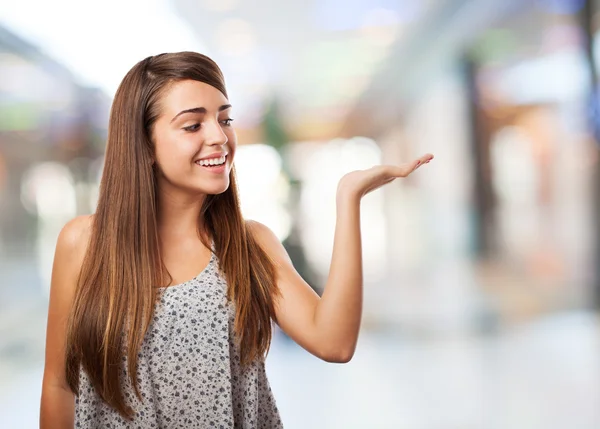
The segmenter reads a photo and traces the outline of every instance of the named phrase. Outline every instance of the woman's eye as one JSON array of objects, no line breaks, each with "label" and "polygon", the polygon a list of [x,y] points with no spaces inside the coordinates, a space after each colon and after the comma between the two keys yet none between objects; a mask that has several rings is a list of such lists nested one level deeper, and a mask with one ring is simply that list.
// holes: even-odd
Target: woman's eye
[{"label": "woman's eye", "polygon": [[232,121],[235,119],[229,118],[227,119],[226,119],[220,122],[224,123],[225,126],[230,126]]},{"label": "woman's eye", "polygon": [[198,123],[185,127],[183,127],[183,130],[190,132],[193,132],[199,129],[200,128],[200,124]]}]

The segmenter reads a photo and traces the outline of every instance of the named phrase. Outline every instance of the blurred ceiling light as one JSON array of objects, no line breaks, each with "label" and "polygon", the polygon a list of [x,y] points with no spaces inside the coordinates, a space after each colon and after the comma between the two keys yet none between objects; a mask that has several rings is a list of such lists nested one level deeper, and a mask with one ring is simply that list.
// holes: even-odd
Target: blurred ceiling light
[{"label": "blurred ceiling light", "polygon": [[499,83],[502,93],[514,103],[522,104],[574,99],[584,94],[587,83],[587,68],[584,57],[579,49],[571,49],[522,62],[506,70],[502,75]]},{"label": "blurred ceiling light", "polygon": [[[381,159],[381,150],[373,140],[365,137],[355,137],[347,140],[340,138],[334,139],[316,149],[308,158],[305,163],[301,176],[306,184],[310,185],[315,184],[315,193],[322,193],[328,190],[335,195],[336,187],[332,184],[337,183],[344,174],[353,170],[369,168],[379,163]],[[330,187],[323,186],[326,182]],[[323,188],[318,191],[317,188]]]},{"label": "blurred ceiling light", "polygon": [[281,241],[289,235],[291,228],[291,218],[283,205],[287,200],[289,189],[289,184],[282,176],[282,161],[280,155],[273,147],[263,144],[239,145],[236,155],[235,165],[242,210],[245,217],[262,222],[271,228]]},{"label": "blurred ceiling light", "polygon": [[273,147],[263,144],[253,144],[251,145],[244,145],[239,147],[235,163],[236,173],[240,179],[240,187],[247,187],[249,192],[263,194],[265,184],[274,184],[278,179],[281,169],[282,162],[279,154]]},{"label": "blurred ceiling light", "polygon": [[50,2],[42,2],[35,0],[0,2],[0,24],[39,48],[48,55],[72,71],[76,78],[84,85],[100,87],[112,96],[126,72],[137,62],[147,56],[165,52],[192,50],[208,53],[188,25],[175,14],[169,0],[130,0],[126,2],[115,0],[106,0],[102,2],[83,3],[75,0],[54,0]]},{"label": "blurred ceiling light", "polygon": [[341,150],[342,159],[347,169],[361,169],[368,168],[381,163],[382,156],[381,149],[373,139],[360,136],[356,136],[346,141]]},{"label": "blurred ceiling light", "polygon": [[66,166],[55,162],[46,162],[34,166],[25,173],[21,186],[21,201],[26,210],[44,220],[55,218],[72,217],[76,215],[76,198],[75,194],[74,181],[70,171]]},{"label": "blurred ceiling light", "polygon": [[[300,173],[303,185],[301,197],[301,209],[303,216],[302,240],[306,247],[307,257],[321,275],[325,275],[328,271],[332,248],[336,217],[336,200],[337,184],[343,175],[353,170],[369,168],[381,162],[381,150],[374,140],[363,137],[355,137],[349,140],[338,138],[334,139],[326,144],[312,147],[312,152],[303,159]],[[365,276],[372,280],[382,275],[386,261],[386,234],[382,192],[377,192],[368,196],[370,202],[361,207],[361,223],[363,234],[363,257]]]},{"label": "blurred ceiling light", "polygon": [[205,9],[212,11],[221,12],[227,12],[233,10],[237,5],[237,0],[203,0],[202,5]]},{"label": "blurred ceiling light", "polygon": [[250,23],[245,20],[237,18],[231,18],[225,20],[219,25],[216,38],[219,44],[219,48],[221,52],[227,55],[238,56],[250,54],[256,49],[257,41],[256,35]]}]

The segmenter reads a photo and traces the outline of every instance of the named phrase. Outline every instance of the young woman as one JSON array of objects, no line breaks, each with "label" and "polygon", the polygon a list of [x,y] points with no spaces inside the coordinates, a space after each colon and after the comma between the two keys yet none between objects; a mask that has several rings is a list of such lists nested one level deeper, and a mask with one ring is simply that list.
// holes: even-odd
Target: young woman
[{"label": "young woman", "polygon": [[350,172],[340,180],[337,190],[337,220],[330,272],[322,298],[297,274],[286,252],[271,230],[258,222],[242,219],[234,173],[236,139],[223,77],[217,65],[208,57],[191,51],[147,57],[128,72],[117,91],[111,111],[105,162],[96,214],[77,217],[64,226],[57,242],[50,297],[40,423],[43,429],[75,427],[148,428],[278,428],[283,426],[265,373],[264,358],[270,345],[272,320],[307,351],[328,362],[348,362],[354,353],[359,331],[362,302],[361,238],[359,217],[361,196],[397,178],[406,176],[433,157],[429,154],[402,166],[376,166],[367,170]]}]

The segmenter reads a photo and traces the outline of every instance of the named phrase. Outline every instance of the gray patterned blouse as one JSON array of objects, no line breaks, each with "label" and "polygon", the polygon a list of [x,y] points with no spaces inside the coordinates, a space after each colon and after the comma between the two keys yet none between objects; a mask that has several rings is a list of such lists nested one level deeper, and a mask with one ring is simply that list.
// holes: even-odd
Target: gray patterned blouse
[{"label": "gray patterned blouse", "polygon": [[[196,278],[164,290],[138,356],[138,380],[143,402],[138,401],[126,376],[124,382],[127,402],[136,410],[133,422],[126,421],[115,411],[102,402],[92,387],[84,371],[80,373],[80,390],[75,403],[75,428],[254,428],[267,429],[283,427],[265,371],[264,361],[258,360],[243,371],[239,361],[239,349],[233,339],[234,305],[226,300],[226,280],[218,271],[217,257],[213,254],[208,265]],[[123,358],[123,375],[127,358]]]}]

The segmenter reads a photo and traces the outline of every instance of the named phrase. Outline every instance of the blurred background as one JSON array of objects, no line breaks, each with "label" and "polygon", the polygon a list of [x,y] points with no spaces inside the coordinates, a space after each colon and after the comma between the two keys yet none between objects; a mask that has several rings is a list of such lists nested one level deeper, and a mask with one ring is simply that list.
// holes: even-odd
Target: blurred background
[{"label": "blurred background", "polygon": [[50,272],[58,232],[69,218],[94,212],[111,100],[121,78],[139,59],[162,52],[195,50],[213,57],[225,73],[241,148],[236,159],[245,216],[268,224],[284,242],[298,270],[320,294],[326,279],[332,250],[337,180],[346,172],[380,163],[402,163],[426,152],[435,153],[434,162],[364,198],[362,205],[365,286],[363,327],[354,359],[346,365],[327,364],[311,356],[277,330],[266,367],[286,428],[509,429],[600,429],[600,208],[599,162],[600,108],[598,85],[600,0],[332,0],[310,1],[169,0],[78,2],[72,0],[0,2],[0,428],[35,428],[38,422]]}]

